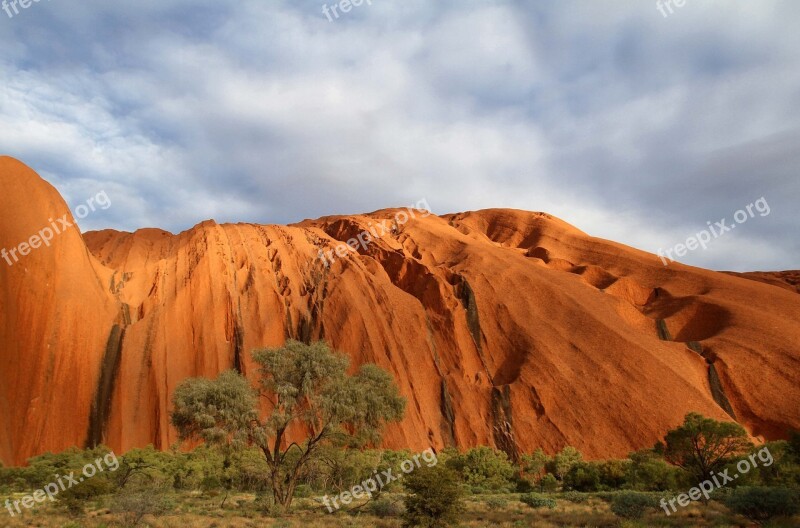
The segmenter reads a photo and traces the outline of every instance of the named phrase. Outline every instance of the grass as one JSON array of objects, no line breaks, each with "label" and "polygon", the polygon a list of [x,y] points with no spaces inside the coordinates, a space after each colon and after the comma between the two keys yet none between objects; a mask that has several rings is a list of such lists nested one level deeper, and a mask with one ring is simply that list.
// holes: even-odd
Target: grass
[{"label": "grass", "polygon": [[[753,525],[742,517],[734,516],[722,505],[714,501],[706,505],[695,503],[668,517],[660,510],[652,510],[642,520],[634,522],[621,520],[611,512],[608,501],[594,494],[587,494],[579,501],[566,500],[562,494],[545,494],[557,501],[555,509],[532,509],[519,501],[519,494],[469,495],[465,501],[465,508],[460,526],[464,528],[487,528],[491,527],[518,528],[533,526],[543,528],[570,527],[622,528],[657,527],[749,527]],[[253,494],[231,494],[224,509],[219,508],[223,496],[186,492],[177,497],[177,507],[173,513],[157,518],[145,517],[145,525],[158,528],[400,528],[402,523],[398,516],[380,518],[369,513],[366,507],[356,513],[341,511],[331,515],[313,498],[296,499],[292,512],[288,515],[276,516],[265,513]],[[59,509],[57,504],[45,503],[19,517],[11,518],[6,511],[0,513],[0,527],[78,528],[110,528],[118,525],[119,518],[109,512],[107,499],[90,505],[85,515],[79,518],[70,517]],[[767,526],[799,526],[798,518]],[[394,494],[386,497],[392,501],[402,502],[402,496]]]}]

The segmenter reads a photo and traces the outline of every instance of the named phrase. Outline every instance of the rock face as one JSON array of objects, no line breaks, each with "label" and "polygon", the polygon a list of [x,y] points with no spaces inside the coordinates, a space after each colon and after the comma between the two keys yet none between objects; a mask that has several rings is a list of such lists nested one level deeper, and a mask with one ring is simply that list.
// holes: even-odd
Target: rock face
[{"label": "rock face", "polygon": [[[354,365],[371,361],[391,371],[409,402],[405,421],[388,429],[384,445],[395,448],[494,445],[514,455],[541,447],[550,453],[571,444],[591,458],[619,456],[654,443],[691,411],[742,423],[755,438],[775,439],[800,426],[800,295],[771,275],[743,277],[674,264],[666,268],[656,256],[588,235],[547,214],[512,210],[488,210],[441,216],[385,209],[371,214],[323,218],[288,226],[220,225],[210,220],[178,235],[155,229],[81,233],[73,227],[10,266],[0,259],[0,460],[15,465],[38,453],[103,442],[119,452],[149,444],[166,449],[178,440],[169,423],[171,393],[184,378],[195,376],[212,377],[233,367],[254,379],[253,348],[281,345],[286,338],[326,341],[352,358]],[[1,249],[17,246],[69,211],[57,192],[22,163],[0,157]],[[386,233],[356,250],[328,253],[363,232],[381,233]]]}]

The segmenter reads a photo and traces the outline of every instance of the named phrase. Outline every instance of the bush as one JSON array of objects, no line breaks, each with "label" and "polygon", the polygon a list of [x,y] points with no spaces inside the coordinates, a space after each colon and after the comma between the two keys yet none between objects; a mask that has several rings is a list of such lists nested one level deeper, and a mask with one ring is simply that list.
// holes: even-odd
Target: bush
[{"label": "bush", "polygon": [[611,509],[614,514],[625,519],[640,519],[646,513],[647,509],[657,507],[658,503],[654,498],[646,494],[632,491],[615,494],[611,500]]},{"label": "bush", "polygon": [[797,514],[800,510],[800,493],[796,490],[785,488],[742,487],[736,489],[725,501],[726,506],[735,513],[740,514],[756,522],[761,522],[769,520],[775,517],[787,517]]},{"label": "bush", "polygon": [[558,486],[558,482],[554,475],[547,473],[539,482],[539,488],[541,492],[553,492],[557,490]]},{"label": "bush", "polygon": [[370,503],[368,509],[371,514],[379,518],[396,517],[400,516],[403,511],[401,505],[386,498],[380,498]]},{"label": "bush", "polygon": [[561,498],[569,502],[577,504],[584,503],[588,501],[589,497],[588,495],[580,492],[574,491],[567,491],[561,495]]},{"label": "bush", "polygon": [[598,491],[600,487],[600,469],[597,463],[586,462],[579,462],[573,466],[564,477],[564,489],[586,492],[591,492]]},{"label": "bush", "polygon": [[80,482],[77,486],[67,488],[58,495],[58,504],[72,515],[76,516],[83,515],[85,506],[88,502],[103,495],[110,494],[113,490],[113,486],[109,481],[102,477],[97,477]]},{"label": "bush", "polygon": [[511,481],[515,471],[514,467],[509,461],[506,453],[483,446],[469,450],[462,455],[456,456],[447,461],[446,465],[460,474],[463,480],[474,492],[479,493],[490,491],[509,491],[513,487]]},{"label": "bush", "polygon": [[508,505],[508,501],[505,497],[501,496],[491,496],[485,500],[486,505],[490,508],[494,510],[503,509]]},{"label": "bush", "polygon": [[553,499],[539,494],[533,493],[521,495],[520,501],[534,509],[545,507],[549,509],[554,509],[556,506],[556,501]]},{"label": "bush", "polygon": [[627,471],[626,480],[633,489],[644,491],[665,491],[676,488],[677,472],[681,470],[670,465],[657,453],[653,450],[643,450],[629,454],[629,458],[631,462],[627,467]]},{"label": "bush", "polygon": [[793,431],[788,442],[788,451],[789,455],[793,458],[794,462],[800,464],[800,431]]},{"label": "bush", "polygon": [[711,491],[711,499],[720,503],[726,503],[727,501],[733,493],[735,489],[728,487],[721,487],[715,489]]},{"label": "bush", "polygon": [[296,487],[295,492],[295,497],[302,498],[307,498],[313,496],[313,490],[310,485],[305,484],[301,484]]},{"label": "bush", "polygon": [[526,476],[519,476],[514,479],[515,483],[515,487],[514,491],[518,493],[529,493],[534,491],[538,488],[534,486],[533,479]]},{"label": "bush", "polygon": [[524,493],[532,491],[535,486],[539,484],[549,463],[551,462],[551,458],[547,456],[541,448],[530,454],[523,454],[520,463],[521,474],[518,477],[517,490]]},{"label": "bush", "polygon": [[614,490],[626,487],[627,481],[628,469],[630,462],[626,460],[607,460],[598,464],[600,483],[601,488]]},{"label": "bush", "polygon": [[457,473],[451,469],[439,465],[431,467],[422,466],[404,478],[404,484],[407,494],[405,500],[406,510],[403,515],[403,527],[442,528],[458,524],[459,514],[462,510],[462,491]]},{"label": "bush", "polygon": [[376,472],[391,468],[396,472],[400,471],[400,463],[411,456],[410,452],[385,452],[342,449],[332,446],[324,446],[320,452],[320,459],[314,461],[307,469],[306,482],[316,489],[324,489],[339,492],[346,491],[359,484]]},{"label": "bush", "polygon": [[124,526],[134,527],[138,526],[146,515],[160,516],[174,509],[174,502],[166,489],[155,489],[126,487],[112,501],[111,511],[122,515]]},{"label": "bush", "polygon": [[119,488],[123,488],[134,481],[151,486],[155,483],[159,484],[168,483],[172,484],[173,480],[170,471],[176,459],[181,456],[160,452],[151,445],[146,448],[140,449],[133,449],[120,458],[120,466],[113,479]]}]

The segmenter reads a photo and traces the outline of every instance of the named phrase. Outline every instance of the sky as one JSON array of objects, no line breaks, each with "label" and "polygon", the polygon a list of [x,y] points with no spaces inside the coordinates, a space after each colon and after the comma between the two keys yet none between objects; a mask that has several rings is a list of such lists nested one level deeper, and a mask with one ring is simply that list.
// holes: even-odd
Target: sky
[{"label": "sky", "polygon": [[140,0],[133,2],[41,0],[25,8],[5,4],[0,19],[0,153],[19,158],[54,185],[73,208],[104,190],[113,205],[80,221],[82,230],[158,227],[179,233],[204,220],[282,224],[335,214],[355,214],[426,201],[436,214],[500,207],[548,212],[591,234],[653,252],[669,249],[724,218],[730,226],[735,213],[760,199],[767,205],[736,227],[678,260],[691,265],[734,271],[800,269],[800,3],[793,0],[686,0],[682,7],[652,0],[467,1],[371,0],[344,10],[332,0]]}]

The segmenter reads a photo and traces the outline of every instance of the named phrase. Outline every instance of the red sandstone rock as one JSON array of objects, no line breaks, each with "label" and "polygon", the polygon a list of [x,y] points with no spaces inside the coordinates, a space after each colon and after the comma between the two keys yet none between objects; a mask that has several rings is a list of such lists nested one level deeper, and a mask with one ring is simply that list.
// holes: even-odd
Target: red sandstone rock
[{"label": "red sandstone rock", "polygon": [[[692,410],[719,419],[736,419],[756,437],[775,439],[800,426],[799,296],[787,288],[673,263],[666,268],[656,256],[586,234],[547,214],[498,209],[441,216],[418,214],[379,239],[326,265],[317,256],[385,220],[389,226],[398,210],[306,221],[292,226],[219,225],[210,220],[176,236],[153,228],[132,232],[69,232],[10,267],[0,260],[0,460],[18,464],[36,453],[102,441],[119,452],[152,443],[166,449],[178,439],[169,422],[171,392],[186,376],[213,376],[233,367],[255,377],[250,354],[255,347],[281,345],[286,338],[324,339],[359,363],[374,362],[391,371],[409,402],[405,420],[387,431],[384,445],[395,448],[494,445],[513,453],[543,447],[549,453],[571,444],[591,458],[617,456],[651,445]],[[0,232],[0,248],[15,246],[68,209],[54,189],[17,161],[0,157],[4,219]]]}]

